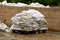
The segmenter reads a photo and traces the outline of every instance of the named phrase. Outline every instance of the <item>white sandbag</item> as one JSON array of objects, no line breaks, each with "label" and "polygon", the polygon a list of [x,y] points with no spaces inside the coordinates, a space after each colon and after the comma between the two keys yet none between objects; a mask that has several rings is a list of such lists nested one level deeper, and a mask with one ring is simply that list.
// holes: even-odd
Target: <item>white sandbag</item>
[{"label": "white sandbag", "polygon": [[2,5],[1,1],[0,4],[1,5]]},{"label": "white sandbag", "polygon": [[3,24],[5,23],[0,23],[0,29],[2,29],[3,30],[7,28],[7,25]]},{"label": "white sandbag", "polygon": [[10,6],[19,7],[29,6],[27,4],[18,2],[19,3],[7,3],[7,1],[5,0],[1,3],[0,4],[1,5],[6,6]]},{"label": "white sandbag", "polygon": [[27,6],[27,4],[21,3],[8,3],[7,6],[10,6],[21,7]]},{"label": "white sandbag", "polygon": [[10,32],[10,30],[8,26],[3,23],[0,22],[0,30],[7,31],[5,32]]},{"label": "white sandbag", "polygon": [[30,5],[23,3],[17,2],[19,3],[7,3],[7,1],[6,0],[1,3],[0,4],[1,5],[5,6],[9,6],[20,7],[37,7],[46,8],[50,8],[49,5],[45,6],[44,5],[37,2],[35,3],[31,3]]},{"label": "white sandbag", "polygon": [[3,6],[7,6],[7,4],[8,4],[6,0],[1,3]]},{"label": "white sandbag", "polygon": [[27,4],[18,2],[17,5],[19,7],[29,6]]},{"label": "white sandbag", "polygon": [[37,7],[46,8],[50,8],[48,4],[48,6],[44,6],[43,4],[39,4],[37,1],[36,3],[32,3],[28,6],[31,7]]},{"label": "white sandbag", "polygon": [[[14,24],[10,27],[10,31],[15,29],[17,30],[21,30],[23,29],[19,26]],[[18,27],[18,28],[17,29],[17,27]]]},{"label": "white sandbag", "polygon": [[37,2],[35,3],[31,3],[30,5],[23,3],[17,2],[19,3],[7,3],[7,1],[6,0],[1,3],[0,1],[0,5],[6,6],[10,6],[19,7],[36,7],[40,8],[38,7],[45,8],[50,8],[49,5],[45,6],[44,5]]},{"label": "white sandbag", "polygon": [[36,3],[32,3],[28,6],[35,7],[46,7],[43,5],[38,3],[38,2]]},{"label": "white sandbag", "polygon": [[30,13],[33,17],[44,17],[44,15],[38,11],[33,9],[30,9],[26,12]]}]

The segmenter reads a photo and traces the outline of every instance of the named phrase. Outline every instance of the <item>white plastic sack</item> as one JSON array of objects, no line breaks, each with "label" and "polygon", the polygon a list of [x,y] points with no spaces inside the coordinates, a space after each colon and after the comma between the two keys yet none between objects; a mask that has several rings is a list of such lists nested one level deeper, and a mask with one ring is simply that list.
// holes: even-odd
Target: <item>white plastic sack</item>
[{"label": "white plastic sack", "polygon": [[1,1],[0,4],[1,5],[2,5]]},{"label": "white plastic sack", "polygon": [[8,26],[3,23],[0,23],[0,30],[7,31],[5,32],[10,32],[10,30]]},{"label": "white plastic sack", "polygon": [[32,3],[28,6],[31,7],[37,7],[46,8],[50,8],[48,4],[48,6],[44,6],[43,4],[39,4],[37,1],[36,3]]},{"label": "white plastic sack", "polygon": [[8,3],[7,6],[10,6],[21,7],[27,6],[27,4],[21,3]]},{"label": "white plastic sack", "polygon": [[7,1],[5,0],[1,3],[0,1],[0,5],[7,6],[13,6],[20,7],[29,6],[27,4],[18,2],[19,3],[7,3]]},{"label": "white plastic sack", "polygon": [[7,4],[8,4],[6,0],[1,3],[3,6],[7,6]]},{"label": "white plastic sack", "polygon": [[31,3],[30,5],[23,3],[17,2],[19,3],[7,3],[7,1],[6,0],[1,3],[0,1],[0,5],[6,6],[10,6],[19,7],[37,7],[46,8],[50,8],[49,5],[45,6],[44,5],[37,2],[35,3]]}]

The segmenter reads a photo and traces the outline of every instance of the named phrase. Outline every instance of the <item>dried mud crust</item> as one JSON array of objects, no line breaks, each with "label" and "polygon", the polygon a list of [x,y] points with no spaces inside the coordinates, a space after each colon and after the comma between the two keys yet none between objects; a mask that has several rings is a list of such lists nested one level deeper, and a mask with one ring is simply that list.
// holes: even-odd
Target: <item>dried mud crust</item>
[{"label": "dried mud crust", "polygon": [[21,34],[9,33],[4,32],[0,31],[0,40],[60,40],[60,32],[48,31],[47,33],[37,34],[31,34],[29,35]]}]

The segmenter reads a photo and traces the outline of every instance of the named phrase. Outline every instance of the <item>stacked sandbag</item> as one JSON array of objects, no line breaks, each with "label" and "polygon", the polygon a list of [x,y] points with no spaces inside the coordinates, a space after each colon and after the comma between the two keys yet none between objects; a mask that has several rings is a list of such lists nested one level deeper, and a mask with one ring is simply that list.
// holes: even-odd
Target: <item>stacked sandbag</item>
[{"label": "stacked sandbag", "polygon": [[49,5],[46,6],[37,2],[36,3],[32,3],[28,5],[29,4],[21,3],[22,2],[14,3],[9,3],[5,0],[2,2],[0,2],[0,5],[4,6],[8,6],[17,7],[36,7],[40,8],[38,7],[45,8],[50,8]]},{"label": "stacked sandbag", "polygon": [[50,8],[49,5],[46,6],[37,2],[36,3],[32,3],[28,6],[31,7],[37,7],[46,8]]},{"label": "stacked sandbag", "polygon": [[6,1],[0,2],[0,5],[6,6],[10,6],[19,7],[24,7],[28,5],[24,3],[18,3],[20,2],[16,3],[9,3],[5,0]]},{"label": "stacked sandbag", "polygon": [[18,7],[26,7],[28,5],[24,3],[7,3],[7,6],[11,6]]},{"label": "stacked sandbag", "polygon": [[28,31],[37,30],[41,28],[43,26],[47,24],[47,22],[44,18],[44,14],[43,16],[39,11],[32,9],[30,9],[26,11],[22,11],[22,12],[17,14],[13,17],[11,19],[13,24],[10,29],[11,30],[15,30]]}]

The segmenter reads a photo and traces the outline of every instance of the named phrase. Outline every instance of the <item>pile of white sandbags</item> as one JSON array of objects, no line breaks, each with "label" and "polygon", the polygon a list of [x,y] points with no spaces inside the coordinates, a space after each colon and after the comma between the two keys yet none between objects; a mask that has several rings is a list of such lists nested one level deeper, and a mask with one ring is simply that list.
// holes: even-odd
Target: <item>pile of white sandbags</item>
[{"label": "pile of white sandbags", "polygon": [[44,18],[44,14],[43,16],[39,11],[32,9],[30,9],[26,11],[22,11],[22,12],[17,14],[13,17],[11,19],[13,24],[10,29],[11,30],[17,30],[26,31],[30,31],[40,29],[40,27],[41,27],[47,24],[47,22]]},{"label": "pile of white sandbags", "polygon": [[21,3],[17,2],[19,3],[7,3],[7,1],[6,0],[2,2],[0,2],[0,5],[7,6],[13,6],[22,7],[27,6],[27,4]]},{"label": "pile of white sandbags", "polygon": [[6,0],[2,2],[0,2],[0,5],[6,6],[10,6],[21,7],[37,7],[46,8],[50,8],[48,4],[48,6],[44,6],[43,4],[39,4],[38,2],[34,3],[31,3],[30,5],[23,3],[17,2],[19,3],[7,3],[7,1]]},{"label": "pile of white sandbags", "polygon": [[27,6],[27,4],[21,3],[8,3],[7,6],[12,6],[19,7],[23,7]]},{"label": "pile of white sandbags", "polygon": [[0,30],[7,32],[11,32],[10,31],[9,27],[5,24],[0,22]]},{"label": "pile of white sandbags", "polygon": [[32,3],[28,6],[33,7],[40,7],[45,8],[49,8],[49,4],[48,6],[44,6],[43,4],[39,4],[37,1],[36,3]]},{"label": "pile of white sandbags", "polygon": [[19,3],[7,3],[7,1],[6,0],[1,3],[3,6],[13,6],[22,7],[27,6],[27,4],[21,3],[17,2]]}]

